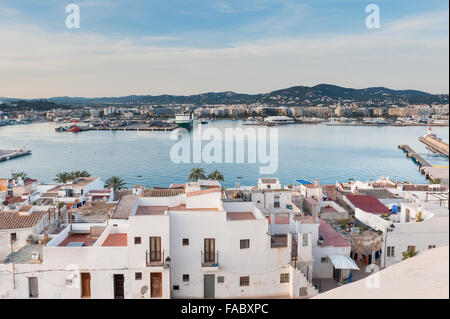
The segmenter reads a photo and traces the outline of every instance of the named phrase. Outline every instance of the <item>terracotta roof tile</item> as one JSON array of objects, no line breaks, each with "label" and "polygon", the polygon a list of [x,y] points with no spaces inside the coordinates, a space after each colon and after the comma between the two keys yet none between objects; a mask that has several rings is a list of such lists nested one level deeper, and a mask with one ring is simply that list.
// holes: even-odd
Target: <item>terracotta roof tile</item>
[{"label": "terracotta roof tile", "polygon": [[377,214],[389,214],[389,209],[379,201],[376,197],[367,195],[346,195],[347,199],[356,207],[366,212]]},{"label": "terracotta roof tile", "polygon": [[21,216],[18,212],[0,212],[0,230],[11,229],[30,228],[35,226],[47,213],[42,211],[36,211],[28,215]]}]

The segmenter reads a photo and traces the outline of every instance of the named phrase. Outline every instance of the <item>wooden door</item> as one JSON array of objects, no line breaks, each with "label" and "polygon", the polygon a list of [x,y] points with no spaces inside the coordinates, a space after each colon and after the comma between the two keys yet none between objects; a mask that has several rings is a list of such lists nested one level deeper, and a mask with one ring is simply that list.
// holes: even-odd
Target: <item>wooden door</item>
[{"label": "wooden door", "polygon": [[204,244],[205,258],[204,262],[215,262],[215,239],[211,238],[205,238],[204,240]]},{"label": "wooden door", "polygon": [[114,277],[114,298],[117,299],[124,299],[124,275],[122,274],[115,274]]},{"label": "wooden door", "polygon": [[84,298],[90,298],[91,296],[91,289],[90,284],[91,278],[90,273],[81,273],[81,297]]},{"label": "wooden door", "polygon": [[151,284],[150,282],[151,290],[151,298],[158,298],[162,297],[162,273],[152,273],[150,274],[150,278]]}]

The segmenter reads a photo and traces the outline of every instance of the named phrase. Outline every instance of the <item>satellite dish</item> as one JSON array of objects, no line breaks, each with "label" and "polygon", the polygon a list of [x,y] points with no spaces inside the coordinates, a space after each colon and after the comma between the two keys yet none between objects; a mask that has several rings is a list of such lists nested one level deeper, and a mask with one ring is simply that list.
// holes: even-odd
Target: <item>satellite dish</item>
[{"label": "satellite dish", "polygon": [[147,293],[148,289],[149,289],[147,285],[143,285],[145,286],[142,286],[141,291],[141,295],[145,295]]}]

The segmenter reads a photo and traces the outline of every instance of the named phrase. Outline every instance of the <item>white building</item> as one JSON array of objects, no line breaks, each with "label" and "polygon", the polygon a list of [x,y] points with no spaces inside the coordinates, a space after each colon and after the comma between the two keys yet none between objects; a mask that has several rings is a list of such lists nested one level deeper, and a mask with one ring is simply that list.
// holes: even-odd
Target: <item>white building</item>
[{"label": "white building", "polygon": [[144,190],[141,195],[127,195],[122,197],[111,219],[104,223],[67,225],[61,233],[52,235],[53,239],[43,248],[39,260],[15,264],[16,275],[12,284],[12,263],[0,264],[0,298],[26,298],[30,297],[49,298],[214,298],[267,297],[306,298],[318,293],[312,285],[312,255],[313,235],[309,225],[291,214],[283,218],[267,219],[252,202],[234,201],[223,202],[221,187],[205,187],[190,183],[183,189],[162,189]]}]

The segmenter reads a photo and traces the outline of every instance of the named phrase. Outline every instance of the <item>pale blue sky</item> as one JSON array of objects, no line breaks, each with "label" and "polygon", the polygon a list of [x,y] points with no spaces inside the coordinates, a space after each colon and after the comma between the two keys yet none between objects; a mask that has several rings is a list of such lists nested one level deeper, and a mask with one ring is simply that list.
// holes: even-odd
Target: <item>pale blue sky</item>
[{"label": "pale blue sky", "polygon": [[[349,0],[102,0],[63,1],[59,0],[0,0],[0,96],[41,97],[62,95],[105,96],[133,94],[190,94],[211,91],[263,92],[296,85],[310,85],[325,83],[356,87],[383,86],[399,89],[415,89],[448,94],[448,0],[375,0],[371,1]],[[71,31],[65,27],[65,6],[71,3],[79,4],[81,9],[81,29]],[[365,8],[370,2],[380,5],[381,28],[376,30],[365,28]]]}]

